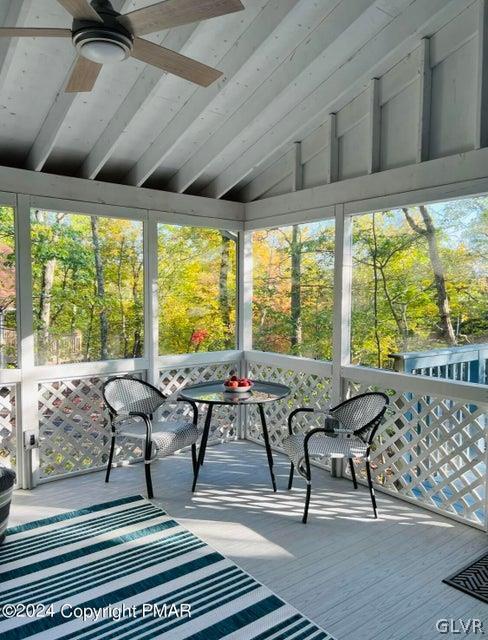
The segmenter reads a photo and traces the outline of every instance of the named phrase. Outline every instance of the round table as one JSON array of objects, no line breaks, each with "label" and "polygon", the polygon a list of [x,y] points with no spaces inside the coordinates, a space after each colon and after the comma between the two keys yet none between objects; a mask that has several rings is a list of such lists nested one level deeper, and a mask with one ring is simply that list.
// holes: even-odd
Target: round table
[{"label": "round table", "polygon": [[273,461],[263,404],[279,400],[288,396],[291,391],[289,387],[278,383],[262,381],[255,381],[249,392],[238,392],[226,391],[223,385],[224,381],[220,380],[187,386],[180,391],[179,396],[183,399],[196,403],[208,404],[208,407],[197,462],[195,469],[192,491],[195,491],[199,470],[203,463],[210,429],[213,407],[217,405],[257,405],[259,411],[262,427],[273,490],[276,491],[276,483],[273,468]]}]

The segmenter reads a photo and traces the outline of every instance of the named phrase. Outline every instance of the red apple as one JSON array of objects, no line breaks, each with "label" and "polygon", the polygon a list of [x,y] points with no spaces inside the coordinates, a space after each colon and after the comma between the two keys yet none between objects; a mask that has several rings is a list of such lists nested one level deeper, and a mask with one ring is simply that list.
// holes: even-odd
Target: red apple
[{"label": "red apple", "polygon": [[232,388],[236,388],[240,385],[239,384],[237,380],[230,380],[228,384],[229,387]]},{"label": "red apple", "polygon": [[238,377],[235,375],[234,375],[230,377],[230,381],[238,381]]}]

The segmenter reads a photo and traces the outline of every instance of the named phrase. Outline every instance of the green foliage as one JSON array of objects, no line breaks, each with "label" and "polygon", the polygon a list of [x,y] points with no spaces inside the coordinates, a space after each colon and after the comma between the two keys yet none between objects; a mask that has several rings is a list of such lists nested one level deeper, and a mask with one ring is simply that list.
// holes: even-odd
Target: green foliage
[{"label": "green foliage", "polygon": [[[101,352],[100,318],[103,311],[107,315],[109,330],[107,345],[109,358],[137,357],[142,355],[143,335],[143,278],[142,223],[121,219],[99,217],[100,251],[104,272],[105,296],[101,305],[96,296],[96,278],[93,240],[89,216],[33,210],[31,220],[34,325],[36,331],[37,363],[100,360]],[[52,283],[47,280],[47,268],[50,263],[53,269]],[[47,326],[43,312],[48,304]]]},{"label": "green foliage", "polygon": [[0,368],[12,367],[16,365],[16,294],[15,271],[15,239],[14,212],[11,207],[0,206]]},{"label": "green foliage", "polygon": [[[100,253],[105,293],[103,299],[98,296],[94,245],[89,215],[33,210],[31,220],[34,323],[38,363],[99,360],[102,352],[101,317],[108,319],[107,353],[110,358],[137,357],[143,355],[144,328],[143,309],[144,289],[142,223],[121,219],[98,217]],[[400,209],[355,217],[353,227],[352,359],[355,364],[391,367],[390,353],[423,350],[444,346],[432,261],[426,237],[418,232],[423,223],[418,209],[410,208],[410,223]],[[253,347],[260,349],[331,360],[332,336],[334,265],[334,223],[330,221],[256,232],[254,236]],[[235,348],[236,294],[236,244],[231,235],[217,230],[160,224],[158,230],[159,338],[160,355]],[[451,320],[458,344],[488,342],[488,198],[473,198],[429,206],[449,303]],[[15,366],[15,250],[14,213],[11,207],[0,207],[0,309],[3,335],[0,341],[1,366]],[[299,302],[299,309],[292,309],[292,299]]]},{"label": "green foliage", "polygon": [[[352,363],[387,368],[392,366],[393,362],[389,355],[397,352],[420,351],[447,346],[441,331],[434,276],[426,239],[412,230],[402,211],[395,210],[360,216],[354,219],[353,232]],[[458,344],[488,342],[488,280],[486,267],[487,201],[483,197],[430,206],[428,208],[436,229],[436,239],[445,277],[451,317]],[[376,285],[377,308],[376,315],[373,302],[375,297],[375,262],[377,270]],[[484,250],[481,246],[483,229],[485,234]],[[416,214],[415,208],[410,208],[411,213]]]},{"label": "green foliage", "polygon": [[[426,238],[412,229],[401,209],[357,216],[353,223],[352,353],[352,362],[356,364],[389,368],[393,362],[389,355],[396,352],[426,350],[447,345],[442,335],[434,274]],[[299,225],[299,240],[292,240],[292,227],[254,232],[254,262],[253,340],[255,348],[331,360],[332,352],[333,270],[333,224],[317,223]],[[445,278],[452,323],[458,344],[488,342],[488,198],[473,198],[428,206],[435,227],[437,244]],[[292,251],[299,251],[301,258],[299,278],[301,337],[298,347],[292,344],[292,335],[297,330],[292,321]],[[420,226],[417,208],[410,208],[410,213]]]},{"label": "green foliage", "polygon": [[[329,221],[308,225],[299,225],[299,237],[293,241],[292,227],[255,232],[253,240],[254,272],[253,307],[253,345],[256,349],[286,353],[321,359],[332,359],[332,334],[334,263],[334,221]],[[301,341],[292,347],[291,294],[292,272],[292,251],[298,251],[302,257],[299,276],[301,297]]]},{"label": "green foliage", "polygon": [[[226,246],[224,237],[220,231],[210,229],[160,224],[158,228],[158,283],[160,315],[159,332],[160,354],[178,354],[199,351],[211,351],[235,348],[236,296],[236,244],[232,239]],[[222,253],[227,245],[229,250],[228,268],[222,267]],[[227,314],[223,305],[221,283],[228,299],[229,309]]]}]

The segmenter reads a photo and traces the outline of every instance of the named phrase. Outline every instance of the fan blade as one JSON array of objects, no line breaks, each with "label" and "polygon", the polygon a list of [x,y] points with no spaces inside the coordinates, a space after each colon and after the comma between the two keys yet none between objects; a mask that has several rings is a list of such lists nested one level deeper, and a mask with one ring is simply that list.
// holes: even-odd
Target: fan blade
[{"label": "fan blade", "polygon": [[121,24],[135,35],[143,35],[181,25],[199,21],[243,10],[245,8],[239,0],[166,0],[156,4],[122,15],[117,18]]},{"label": "fan blade", "polygon": [[59,28],[16,28],[2,27],[0,30],[0,37],[67,37],[71,38],[72,35],[71,30]]},{"label": "fan blade", "polygon": [[100,22],[103,22],[103,20],[93,7],[89,4],[87,0],[57,0],[58,3],[74,18],[78,20],[88,20]]},{"label": "fan blade", "polygon": [[140,38],[135,38],[133,44],[132,56],[143,62],[159,68],[167,72],[178,76],[202,86],[208,86],[221,76],[222,72],[176,52]]},{"label": "fan blade", "polygon": [[65,92],[90,92],[93,88],[102,67],[102,65],[89,60],[81,56],[76,60],[76,62],[67,84],[65,88]]}]

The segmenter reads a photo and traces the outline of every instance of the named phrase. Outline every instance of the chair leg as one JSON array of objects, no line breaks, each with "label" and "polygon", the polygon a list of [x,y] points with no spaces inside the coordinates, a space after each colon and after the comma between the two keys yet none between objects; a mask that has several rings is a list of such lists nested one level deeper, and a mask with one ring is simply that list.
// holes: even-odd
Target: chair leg
[{"label": "chair leg", "polygon": [[191,445],[191,449],[192,463],[193,473],[195,474],[196,469],[197,465],[197,454],[196,445],[195,443]]},{"label": "chair leg", "polygon": [[110,474],[112,466],[115,444],[115,435],[112,435],[109,455],[106,472],[105,481],[107,483],[109,482]]},{"label": "chair leg", "polygon": [[306,497],[305,506],[302,521],[303,525],[307,523],[308,513],[311,496],[311,480],[307,480]]},{"label": "chair leg", "polygon": [[150,467],[151,461],[151,455],[152,443],[146,443],[145,458],[144,462],[146,483],[148,498],[151,499],[153,498],[153,489],[151,475]]},{"label": "chair leg", "polygon": [[291,463],[289,477],[288,486],[288,490],[291,490],[292,488],[293,481],[294,475],[294,465],[295,464]]},{"label": "chair leg", "polygon": [[374,517],[376,520],[377,516],[377,508],[376,501],[373,484],[372,481],[369,460],[366,460],[366,467],[368,483],[369,490],[371,498],[371,500],[374,512]]},{"label": "chair leg", "polygon": [[349,463],[351,475],[353,481],[354,489],[357,489],[358,487],[355,471],[353,459],[351,458],[349,458]]}]

